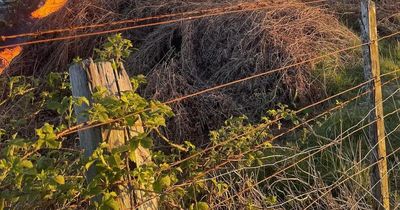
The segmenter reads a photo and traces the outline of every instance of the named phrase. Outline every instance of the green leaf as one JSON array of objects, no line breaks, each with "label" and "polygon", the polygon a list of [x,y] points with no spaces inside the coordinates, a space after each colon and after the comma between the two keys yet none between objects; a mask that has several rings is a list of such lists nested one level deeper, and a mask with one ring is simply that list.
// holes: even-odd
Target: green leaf
[{"label": "green leaf", "polygon": [[[185,141],[184,143],[187,147],[188,148],[191,150],[197,149],[196,148],[196,146],[189,141]],[[212,134],[212,133],[213,132],[209,133]],[[215,133],[217,133],[216,131]]]},{"label": "green leaf", "polygon": [[27,160],[24,160],[20,162],[20,166],[24,168],[33,168],[33,163],[31,161]]},{"label": "green leaf", "polygon": [[4,159],[0,159],[0,170],[4,169],[8,167],[7,161]]},{"label": "green leaf", "polygon": [[21,189],[22,187],[23,179],[24,175],[22,174],[18,174],[20,175],[17,175],[15,179],[15,183],[18,189]]},{"label": "green leaf", "polygon": [[39,171],[48,169],[48,168],[54,164],[55,160],[55,159],[50,158],[43,156],[37,161],[37,168]]},{"label": "green leaf", "polygon": [[92,106],[91,110],[88,111],[91,120],[97,120],[101,122],[106,122],[109,118],[107,109],[101,104],[97,103],[94,103]]},{"label": "green leaf", "polygon": [[88,162],[85,164],[85,169],[88,170],[89,170],[89,169],[96,161],[97,160],[92,160]]},{"label": "green leaf", "polygon": [[167,175],[163,177],[159,180],[160,185],[164,187],[165,188],[170,186],[171,184],[171,178]]},{"label": "green leaf", "polygon": [[209,210],[209,205],[207,203],[203,202],[200,202],[193,204],[190,206],[190,210]]},{"label": "green leaf", "polygon": [[46,142],[48,147],[51,148],[56,148],[54,149],[61,148],[61,142],[60,142],[53,140],[52,141],[48,141]]},{"label": "green leaf", "polygon": [[74,99],[74,103],[79,106],[83,105],[84,104],[88,106],[90,105],[90,104],[89,100],[85,97],[77,97]]},{"label": "green leaf", "polygon": [[61,115],[67,111],[69,106],[70,102],[72,102],[72,97],[64,97],[61,102],[61,106],[57,108],[59,109],[55,110],[57,111],[57,113]]},{"label": "green leaf", "polygon": [[150,118],[145,122],[146,126],[151,127],[157,127],[161,126],[165,127],[166,126],[166,122],[164,117],[159,115],[157,115],[155,116]]},{"label": "green leaf", "polygon": [[46,107],[46,108],[50,110],[57,111],[57,110],[61,105],[58,101],[54,100],[49,100],[48,102],[47,100]]},{"label": "green leaf", "polygon": [[120,154],[126,152],[130,150],[128,145],[123,145],[116,148],[113,148],[112,150],[112,154],[118,154],[116,153]]},{"label": "green leaf", "polygon": [[266,141],[266,142],[263,143],[265,148],[272,148],[273,147],[271,143],[271,142]]},{"label": "green leaf", "polygon": [[78,56],[73,59],[73,63],[79,64],[80,63],[83,61],[82,58],[81,58]]},{"label": "green leaf", "polygon": [[159,164],[161,165],[159,166],[162,171],[166,170],[171,167],[170,166],[168,163],[161,163],[163,164]]},{"label": "green leaf", "polygon": [[140,85],[146,83],[146,79],[144,75],[139,75],[137,76],[132,78],[131,81],[132,86],[134,93],[137,90]]},{"label": "green leaf", "polygon": [[40,129],[36,129],[36,133],[39,138],[36,144],[36,148],[39,149],[40,149],[43,143],[45,143],[45,145],[51,148],[58,148],[61,146],[61,142],[57,142],[57,137],[54,131],[54,126],[47,123],[41,128]]},{"label": "green leaf", "polygon": [[106,206],[114,210],[118,210],[120,209],[119,206],[118,202],[114,199],[108,199],[105,203]]},{"label": "green leaf", "polygon": [[116,192],[110,192],[109,195],[113,197],[117,197],[118,196]]},{"label": "green leaf", "polygon": [[65,183],[65,181],[64,176],[60,175],[56,175],[58,176],[54,177],[54,181],[59,184],[62,185],[66,184]]},{"label": "green leaf", "polygon": [[125,119],[128,126],[134,126],[137,120],[137,118],[135,117],[129,117],[125,118]]},{"label": "green leaf", "polygon": [[37,150],[41,149],[43,145],[45,142],[43,139],[41,139],[37,140],[37,142],[35,144],[35,149]]},{"label": "green leaf", "polygon": [[139,147],[140,143],[140,139],[136,138],[132,138],[130,141],[130,151],[134,151]]},{"label": "green leaf", "polygon": [[103,204],[108,207],[114,210],[119,210],[120,208],[118,203],[114,198],[118,195],[114,192],[109,192],[111,193],[107,193],[104,195],[104,199]]},{"label": "green leaf", "polygon": [[103,187],[99,186],[98,186],[96,181],[91,181],[89,184],[88,188],[87,195],[91,195],[96,196],[102,193],[104,189]]},{"label": "green leaf", "polygon": [[131,150],[129,153],[129,158],[131,161],[136,163],[137,161],[137,159],[135,150]]},{"label": "green leaf", "polygon": [[163,176],[154,183],[153,186],[154,190],[157,190],[155,191],[160,192],[165,189],[171,186],[171,180],[170,176],[166,175],[164,176]]},{"label": "green leaf", "polygon": [[140,140],[140,145],[144,147],[143,148],[149,149],[153,147],[153,139],[149,137],[144,137],[144,138]]}]

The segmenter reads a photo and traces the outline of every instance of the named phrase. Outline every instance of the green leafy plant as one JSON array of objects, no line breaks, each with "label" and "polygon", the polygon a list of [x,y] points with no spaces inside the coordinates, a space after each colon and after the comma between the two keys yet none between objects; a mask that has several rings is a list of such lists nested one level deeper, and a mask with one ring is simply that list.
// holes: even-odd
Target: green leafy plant
[{"label": "green leafy plant", "polygon": [[[259,123],[253,124],[244,116],[230,117],[220,129],[210,132],[210,141],[207,145],[197,146],[188,141],[183,145],[174,144],[161,129],[166,127],[168,118],[175,116],[170,107],[158,101],[145,99],[136,90],[147,82],[142,74],[131,79],[133,90],[124,92],[119,96],[112,95],[105,88],[97,88],[91,100],[84,98],[75,98],[71,96],[67,73],[50,73],[41,92],[32,92],[32,83],[23,82],[23,78],[14,78],[8,82],[9,96],[3,104],[8,104],[21,97],[27,97],[30,104],[40,104],[36,109],[54,113],[56,120],[46,121],[30,135],[21,135],[7,127],[0,129],[1,146],[0,153],[0,209],[9,208],[27,208],[50,209],[87,207],[99,209],[119,209],[119,200],[121,189],[127,186],[136,191],[144,190],[144,196],[151,197],[155,195],[159,196],[160,207],[167,209],[178,208],[198,210],[212,209],[212,199],[222,198],[228,194],[230,189],[238,189],[242,186],[232,182],[242,180],[241,175],[229,173],[233,170],[253,172],[255,168],[263,168],[268,154],[277,153],[269,139],[273,138],[273,130],[281,130],[284,124],[298,124],[298,118],[286,105],[279,105],[276,109],[268,110]],[[59,137],[60,132],[75,125],[74,106],[85,104],[91,108],[84,113],[92,123],[106,123],[112,120],[119,119],[110,126],[124,128],[135,126],[140,119],[143,128],[115,147],[111,147],[110,142],[103,140],[90,157],[84,157],[81,149],[70,143],[75,136]],[[102,60],[111,60],[115,65],[130,54],[131,43],[117,35],[108,39],[102,50],[96,50]],[[141,164],[141,158],[137,153],[138,148],[149,149],[153,161]],[[271,205],[276,202],[276,197],[272,196],[266,198]],[[87,172],[93,169],[96,173],[88,179]],[[257,180],[257,175],[249,178],[249,182]]]},{"label": "green leafy plant", "polygon": [[[135,90],[146,81],[142,75],[131,79],[134,90],[123,92],[120,97],[109,94],[106,89],[99,88],[93,95],[90,109],[85,113],[92,122],[106,122],[111,119],[124,119],[118,122],[118,127],[133,126],[140,117],[144,130],[113,150],[107,141],[102,142],[89,158],[83,158],[82,151],[64,146],[63,141],[69,140],[57,138],[57,132],[76,123],[72,114],[74,105],[89,104],[87,99],[61,95],[64,89],[68,89],[68,85],[54,81],[62,79],[58,76],[51,76],[53,83],[62,87],[45,94],[43,106],[56,112],[62,119],[57,126],[47,123],[37,130],[34,138],[25,138],[15,135],[4,140],[0,158],[0,186],[2,190],[0,197],[6,207],[21,205],[42,207],[47,206],[59,207],[63,205],[75,206],[88,205],[100,209],[117,209],[119,189],[127,184],[124,177],[131,176],[129,183],[134,189],[151,189],[160,194],[160,202],[169,207],[178,207],[193,209],[210,209],[209,205],[204,198],[211,196],[223,196],[232,186],[221,179],[211,177],[203,171],[213,170],[223,173],[230,170],[263,165],[263,158],[274,149],[267,140],[272,137],[271,128],[281,129],[283,123],[298,123],[297,116],[283,104],[276,109],[268,111],[260,124],[250,124],[245,116],[228,119],[223,127],[210,133],[209,151],[195,156],[205,148],[197,147],[188,141],[183,145],[175,144],[161,133],[160,128],[166,126],[166,119],[174,116],[171,108],[159,102],[144,99]],[[153,162],[139,166],[137,162],[139,158],[135,152],[140,147],[151,150]],[[238,157],[242,160],[227,168],[221,169],[217,165],[229,159]],[[86,171],[94,167],[97,174],[88,182],[84,179]],[[168,142],[171,148],[167,151],[154,148],[161,141]],[[181,164],[172,167],[173,164],[187,156],[194,156]],[[280,121],[273,122],[277,118],[284,118]],[[261,149],[252,151],[261,145]]]},{"label": "green leafy plant", "polygon": [[131,54],[133,45],[131,41],[127,39],[124,39],[121,34],[116,34],[116,35],[108,37],[106,42],[104,43],[100,49],[95,49],[95,51],[98,55],[100,60],[106,61],[110,61],[111,62],[114,69],[118,68],[120,63]]}]

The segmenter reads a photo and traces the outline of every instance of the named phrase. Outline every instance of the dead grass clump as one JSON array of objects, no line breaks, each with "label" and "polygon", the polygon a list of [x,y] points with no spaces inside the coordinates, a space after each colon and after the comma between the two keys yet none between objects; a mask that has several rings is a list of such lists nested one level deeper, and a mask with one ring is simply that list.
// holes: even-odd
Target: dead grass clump
[{"label": "dead grass clump", "polygon": [[[313,57],[345,47],[357,42],[357,37],[334,18],[320,9],[303,4],[296,1],[270,1],[271,8],[262,10],[208,18],[158,27],[149,35],[138,51],[129,61],[133,74],[146,74],[150,83],[144,91],[146,95],[162,101],[188,94],[206,88],[309,59]],[[229,116],[243,113],[255,119],[266,109],[277,102],[292,104],[302,104],[319,99],[324,94],[320,89],[320,83],[313,80],[312,70],[315,63],[307,63],[273,74],[239,84],[173,105],[177,114],[169,128],[171,138],[182,140],[199,140],[206,136],[209,130],[217,128]],[[349,58],[349,54],[341,54],[336,57],[332,57],[334,65],[341,65]],[[185,5],[187,1],[175,1],[171,3],[164,1],[164,7],[173,9],[173,5]],[[204,2],[197,7],[203,9],[203,4],[209,7],[214,3]]]},{"label": "dead grass clump", "polygon": [[[33,31],[44,31],[57,28],[65,28],[111,22],[116,21],[148,16],[195,10],[201,2],[200,0],[196,3],[180,3],[176,5],[173,2],[166,4],[162,1],[155,1],[137,0],[133,1],[121,0],[69,0],[67,4],[64,8],[48,17],[36,21],[31,25]],[[50,72],[59,71],[66,71],[73,58],[78,56],[84,58],[93,56],[93,49],[103,42],[108,35],[94,36],[83,38],[26,46],[21,56],[13,62],[7,73],[9,75],[34,75],[39,77],[43,77]],[[51,35],[46,35],[30,38],[37,39],[42,39],[86,33],[116,28],[111,26],[94,29],[87,29],[62,33]],[[139,44],[153,28],[143,28],[125,33],[125,38],[128,38]],[[30,8],[21,12],[22,13],[30,14],[35,8]],[[170,4],[174,4],[173,8],[168,7]],[[25,27],[26,23],[14,23],[21,24]],[[119,28],[127,25],[118,25]],[[35,5],[36,5],[39,0],[35,0]],[[208,6],[218,6],[216,4]],[[17,18],[17,22],[22,20]],[[22,42],[27,40],[18,40]]]},{"label": "dead grass clump", "polygon": [[[129,60],[127,69],[132,69],[131,74],[143,73],[148,75],[149,84],[144,92],[149,97],[165,100],[188,94],[206,88],[297,62],[347,46],[357,41],[356,37],[333,17],[316,7],[311,7],[294,0],[263,1],[261,2],[272,6],[270,9],[206,18],[199,20],[126,32],[124,36],[140,45],[140,50]],[[249,81],[224,90],[214,92],[174,105],[176,116],[169,128],[170,137],[181,141],[197,139],[200,143],[208,136],[208,131],[219,127],[226,118],[244,113],[255,119],[266,109],[278,101],[283,103],[296,104],[304,103],[318,99],[324,94],[319,89],[319,83],[313,79],[311,70],[315,64],[310,63],[291,68],[285,71]],[[161,0],[156,1],[138,0],[134,1],[118,0],[71,0],[63,10],[37,22],[34,29],[39,31],[51,28],[63,28],[73,26],[108,22],[116,20],[214,8],[224,6],[230,6],[245,2],[240,0],[231,1],[223,0],[214,1],[208,0],[177,1]],[[104,36],[98,36],[36,45],[25,47],[23,53],[10,67],[11,73],[21,75],[35,75],[38,79],[53,71],[66,71],[73,58],[79,56],[83,58],[93,56],[93,48],[103,42]],[[347,59],[348,54],[342,54],[332,59],[337,66]],[[55,36],[72,35],[83,31],[60,34]],[[52,38],[51,34],[37,38]],[[84,30],[87,33],[96,29]]]}]

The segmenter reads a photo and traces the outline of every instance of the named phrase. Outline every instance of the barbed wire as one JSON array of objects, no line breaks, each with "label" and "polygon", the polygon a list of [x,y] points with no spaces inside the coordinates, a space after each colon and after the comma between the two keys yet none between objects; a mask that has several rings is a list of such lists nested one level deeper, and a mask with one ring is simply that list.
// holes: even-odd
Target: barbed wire
[{"label": "barbed wire", "polygon": [[[400,162],[397,163],[390,169],[386,172],[384,176],[388,176],[391,171],[395,168],[400,165]],[[375,184],[370,187],[369,191],[370,191],[378,185],[381,181],[381,179],[379,179]],[[364,194],[359,200],[355,202],[351,208],[352,210],[353,208],[353,207],[359,203],[366,195]],[[400,126],[399,124],[396,128],[396,130],[400,128]],[[396,151],[400,150],[400,147],[395,150]],[[375,199],[376,199],[375,196],[371,196]],[[378,163],[382,160],[378,161],[376,162]]]},{"label": "barbed wire", "polygon": [[[163,102],[163,104],[167,105],[178,102],[210,92],[231,86],[237,84],[260,77],[264,76],[281,71],[304,64],[319,60],[339,53],[344,52],[368,45],[376,41],[381,41],[388,38],[392,37],[400,33],[399,31],[383,37],[382,37],[377,40],[356,45],[338,50],[319,56],[303,61],[299,62],[279,68],[271,70],[267,72],[264,72],[226,83],[209,88],[204,89],[191,94],[179,97]],[[61,137],[75,133],[81,131],[113,123],[118,122],[125,119],[125,118],[135,116],[143,112],[151,110],[150,109],[146,109],[139,112],[132,113],[116,119],[112,119],[101,123],[97,122],[88,122],[77,125],[67,129],[57,134],[57,138],[61,138]]]},{"label": "barbed wire", "polygon": [[[257,131],[267,127],[272,124],[278,122],[278,121],[283,119],[283,117],[279,117],[266,124],[263,124],[247,132],[243,133],[243,134],[232,138],[226,141],[221,142],[211,147],[208,147],[205,149],[189,156],[172,164],[168,167],[165,168],[165,170],[171,169],[172,168],[187,161],[218,147],[222,146],[239,138],[249,134],[249,133]],[[319,101],[306,106],[294,112],[296,114],[300,113],[306,110],[333,99],[338,97],[344,94],[362,87],[372,81],[372,79],[369,80],[361,83],[353,87],[347,89],[343,91],[332,96],[326,98]],[[400,72],[400,69],[390,72],[381,75],[382,77],[385,76],[399,72]],[[69,135],[68,132],[67,134],[63,134],[65,135]],[[136,114],[134,115],[138,114],[140,113],[134,113]],[[76,132],[80,130],[75,131]]]},{"label": "barbed wire", "polygon": [[[380,143],[400,128],[400,124],[399,124],[387,134],[376,143],[375,144],[364,156],[359,162],[354,164],[354,165],[344,172],[344,175],[355,167],[360,164],[369,156],[373,149],[375,149],[378,145]],[[322,198],[333,189],[338,186],[345,182],[345,181],[349,179],[350,178],[348,178],[344,180],[331,186],[327,191],[316,199],[303,210],[305,210],[309,208],[314,204],[320,199]],[[394,151],[396,151],[400,150],[400,146],[399,148]],[[396,111],[397,113],[400,109],[396,109]],[[375,162],[378,163],[381,161],[381,160],[377,161]],[[354,205],[352,208],[349,209],[353,209]]]},{"label": "barbed wire", "polygon": [[[31,41],[24,42],[2,46],[0,46],[0,49],[11,48],[19,46],[25,46],[34,44],[38,44],[56,41],[60,41],[79,38],[101,35],[113,33],[130,30],[149,27],[163,25],[180,22],[185,21],[190,21],[199,19],[207,17],[217,16],[235,13],[242,12],[260,10],[259,9],[250,8],[252,9],[246,9],[234,11],[217,13],[183,18],[173,20],[163,21],[146,24],[137,25],[133,26],[120,28],[116,29],[93,32],[75,35],[72,35],[60,37],[46,39]],[[395,36],[400,34],[400,31],[393,33],[378,39],[378,41]],[[363,45],[370,44],[368,43],[364,43]],[[4,36],[0,38],[4,39]]]},{"label": "barbed wire", "polygon": [[[372,81],[372,79],[358,85],[341,92],[335,95],[322,100],[311,105],[305,107],[300,110],[296,111],[298,112],[303,111],[314,106],[322,103],[345,93],[363,86]],[[217,147],[217,146],[221,146],[224,144],[219,144],[219,145],[205,149],[200,152],[185,159],[172,164],[164,170],[166,170],[176,166],[205,152]],[[357,96],[337,106],[332,110],[329,111],[331,111],[335,110],[341,107],[345,104],[358,98],[370,92],[370,90],[364,93]],[[204,174],[208,173],[213,170],[215,170],[224,165],[230,162],[235,159],[231,159],[227,161],[220,164],[216,167],[208,171],[204,172]],[[385,76],[396,73],[400,71],[400,69],[390,72],[381,75],[381,76]],[[307,123],[308,123],[326,114],[327,113],[323,113],[315,117],[311,120],[307,121]],[[283,133],[273,138],[276,139],[286,134],[287,133]],[[291,129],[287,132],[290,132],[296,129],[301,126],[294,126],[296,127]],[[393,80],[393,79],[381,85],[383,86],[387,84]],[[279,120],[275,120],[276,123]],[[238,138],[234,138],[231,140],[233,140]],[[250,150],[246,153],[251,152]],[[262,128],[266,127],[268,126],[262,126],[264,127]],[[398,78],[393,78],[396,79]],[[302,125],[305,123],[301,124]],[[226,143],[228,142],[223,142]]]},{"label": "barbed wire", "polygon": [[[256,151],[262,148],[265,143],[267,142],[269,143],[295,130],[300,127],[325,115],[333,111],[341,108],[347,104],[371,92],[371,90],[368,90],[363,93],[356,96],[346,101],[341,103],[341,104],[327,110],[308,120],[307,121],[297,125],[286,131],[272,138],[267,141],[262,143],[247,151],[234,156],[235,157],[228,157],[225,161],[221,163],[216,166],[206,170],[200,175],[195,177],[190,180],[175,186],[165,192],[168,193],[174,190],[175,188],[189,185],[194,182],[199,181],[198,179],[206,174],[216,170],[225,165],[233,161],[237,161],[243,158],[245,154]],[[342,141],[356,132],[370,125],[375,122],[371,122],[367,125],[364,125],[363,127],[356,130],[349,134],[345,137],[341,137]],[[292,164],[291,166],[284,169],[285,170],[278,171],[275,175],[271,175],[269,179],[282,172],[296,165],[301,161],[297,161],[296,164]],[[326,149],[334,144],[330,143],[329,146],[319,148],[318,151],[314,152],[312,156]],[[136,207],[142,205],[148,201],[153,199],[157,197],[152,197],[142,203],[137,205]],[[398,78],[394,78],[381,85],[383,86]],[[369,115],[373,110],[372,108],[367,115]],[[363,120],[359,121],[361,122],[365,120],[367,116]],[[389,97],[385,99],[386,101]],[[303,158],[302,161],[306,159]],[[170,165],[175,165],[174,163]],[[306,156],[309,158],[310,156]],[[334,142],[336,141],[331,141]],[[205,180],[200,180],[203,181]]]},{"label": "barbed wire", "polygon": [[[208,17],[211,17],[231,14],[250,11],[255,11],[260,10],[265,8],[256,5],[259,3],[255,3],[255,8],[252,7],[239,10],[229,11],[225,11],[208,14],[199,15],[171,20],[148,23],[125,27],[114,29],[86,33],[75,35],[71,35],[53,38],[44,39],[40,40],[28,41],[15,44],[11,44],[2,46],[0,46],[0,49],[10,48],[20,46],[25,46],[35,44],[39,44],[56,41],[61,41],[65,40],[81,38],[107,34],[120,32],[130,30],[149,27],[156,26],[165,25],[179,22],[196,20]],[[269,7],[264,7],[267,8]]]},{"label": "barbed wire", "polygon": [[[372,150],[373,149],[378,145],[379,141],[378,141],[372,149],[365,155],[363,159],[362,159],[357,163],[356,163],[350,168],[343,172],[345,174],[351,170],[358,165],[362,163],[368,156]],[[394,95],[398,92],[400,91],[400,88],[399,88],[386,98],[383,102],[383,103],[385,102]],[[331,190],[339,185],[341,185],[337,182],[332,184],[328,187],[323,188],[325,189],[327,189],[331,188]],[[326,192],[326,193],[317,198],[314,202],[309,205],[306,209],[316,202],[318,200],[322,198],[322,196],[326,195],[329,192]],[[301,194],[303,195],[296,196],[296,197],[284,202],[278,205],[280,206],[293,200],[297,197],[302,196],[305,194]],[[385,136],[385,138],[389,136],[394,132],[400,127],[397,127],[390,132],[390,133]],[[366,118],[370,113],[369,111],[364,118],[363,117],[362,121],[366,119]],[[314,190],[308,193],[306,194],[310,194],[316,192],[317,192],[317,190]],[[273,206],[271,206],[271,208],[279,206],[277,205]],[[400,77],[397,77],[397,78],[393,78],[397,80]],[[339,180],[344,176],[340,176],[342,177],[338,178]],[[400,110],[396,108],[396,110],[399,110]],[[384,85],[387,84],[386,82]],[[398,113],[397,111],[396,113]]]},{"label": "barbed wire", "polygon": [[[254,10],[267,9],[278,7],[281,7],[281,5],[270,5],[266,3],[260,2],[253,3],[247,2],[249,3],[240,3],[233,6],[227,6],[208,9],[197,10],[185,12],[166,14],[140,18],[136,18],[102,23],[88,25],[67,27],[67,28],[52,29],[41,31],[17,34],[14,35],[0,36],[0,40],[4,40],[11,39],[20,38],[29,36],[34,37],[49,34],[67,32],[85,29],[101,28],[106,27],[125,24],[132,24],[146,21],[162,19],[166,18],[181,17],[191,15],[201,15],[212,14],[216,12],[230,12],[234,13],[243,11],[246,8],[254,8]],[[297,3],[289,2],[289,6],[304,4],[313,4],[325,2],[328,0],[317,0],[315,1],[306,2],[302,3]]]},{"label": "barbed wire", "polygon": [[[175,103],[207,93],[224,88],[237,84],[254,79],[260,77],[275,73],[281,71],[304,64],[312,62],[324,58],[329,57],[336,54],[361,47],[370,43],[364,43],[366,44],[361,44],[346,48],[325,54],[326,55],[319,56],[300,62],[275,69],[265,72],[260,73],[240,79],[212,87],[201,90],[194,93],[179,97],[163,102],[163,104],[167,105]],[[149,109],[144,109],[144,110],[126,115],[122,117],[116,119],[112,119],[101,123],[93,122],[82,123],[80,124],[65,130],[57,134],[57,138],[60,138],[64,136],[84,130],[104,125],[113,123],[118,122],[125,119],[125,118],[135,116],[143,112],[151,110]]]},{"label": "barbed wire", "polygon": [[[217,206],[228,201],[230,199],[244,193],[245,192],[250,190],[254,187],[266,181],[267,181],[273,177],[295,166],[299,163],[317,154],[338,143],[338,141],[334,141],[334,142],[327,144],[323,146],[317,151],[305,157],[286,167],[263,179],[259,181],[254,184],[250,184],[250,186],[240,191],[234,195],[214,205],[215,206]],[[371,125],[377,121],[378,120],[374,120],[372,121],[350,133],[344,137],[340,139],[345,139],[355,133]],[[400,109],[398,109],[393,112],[385,116],[386,117],[400,111]]]},{"label": "barbed wire", "polygon": [[[346,48],[329,53],[294,64],[286,66],[266,72],[261,73],[210,88],[164,102],[164,104],[170,104],[179,102],[183,100],[201,95],[215,90],[220,89],[263,76],[271,74],[291,68],[300,65],[331,56],[332,55],[336,54],[368,45],[374,42],[383,40],[400,34],[400,31],[372,41],[369,43],[365,43]],[[12,45],[4,46],[0,47],[0,49],[8,48],[8,46],[14,47],[17,46],[23,46],[31,44],[43,43],[53,41],[59,41],[69,39],[80,38],[90,36],[99,35],[144,27],[154,26],[173,23],[188,20],[192,20],[200,18],[233,13],[259,10],[254,8],[252,9],[246,9],[238,11],[231,11],[205,15],[201,15],[193,17],[182,18],[177,20],[163,21],[155,23],[145,24],[123,28],[83,34],[78,35],[61,37],[50,39],[39,40]],[[295,112],[300,112],[346,93],[364,86],[372,81],[373,79],[367,81],[320,101],[307,106]],[[3,40],[25,36],[38,36],[51,33],[67,32],[63,29],[56,29],[51,31],[52,30],[41,32],[13,35],[8,37],[2,36]],[[104,24],[97,24],[86,26],[79,26],[68,30],[70,31],[75,30],[86,29],[83,27],[91,28],[112,26],[119,24],[124,24],[122,20]],[[92,128],[88,126],[87,127],[71,131],[71,132],[62,133],[57,135],[59,138],[82,130]],[[147,18],[160,19],[175,15],[177,16],[182,15],[182,16],[186,13],[179,13],[177,14],[162,15]],[[277,139],[295,130],[296,129],[290,130],[280,134],[272,139]],[[212,170],[217,170],[220,166],[225,165],[235,159],[235,158],[225,161]],[[314,117],[312,121],[324,115],[334,110],[328,110],[329,112],[324,112]],[[342,106],[356,99],[344,101],[344,103],[335,107],[344,107]],[[146,21],[152,19],[141,18],[143,19],[135,19],[136,22]],[[322,148],[327,148],[325,145],[313,154],[317,154],[322,151]],[[358,98],[370,92],[368,91],[356,96]],[[125,117],[116,121],[111,121],[106,124],[117,122],[127,117]],[[368,124],[363,126],[361,130],[366,126],[368,126],[376,121],[373,121]],[[215,205],[219,205],[227,201],[225,200]],[[96,127],[104,124],[99,124],[95,125],[91,125]],[[317,198],[310,206],[321,198]],[[245,155],[239,155],[239,160]],[[203,173],[205,174],[209,173],[209,169]],[[262,145],[255,148],[256,149],[262,148]],[[198,13],[204,13],[204,11],[198,11]],[[136,115],[141,113],[134,113],[131,115]],[[250,150],[245,152],[248,153],[254,150]],[[316,1],[314,2],[321,2],[326,0]],[[390,72],[386,74],[392,74],[395,72]],[[400,126],[398,125],[395,130],[397,130]],[[334,144],[327,144],[329,145],[333,145],[337,143],[336,141]],[[333,189],[332,187],[330,190],[325,192],[326,193]],[[394,151],[397,152],[400,148],[399,148]],[[341,140],[346,139],[347,138],[341,138]],[[367,153],[369,154],[373,148]],[[368,167],[372,167],[371,163]],[[305,122],[310,122],[310,119]],[[373,164],[376,165],[379,161]],[[243,194],[243,191],[238,192]],[[399,108],[395,111],[398,112]],[[260,184],[259,181],[256,185]],[[183,159],[179,164],[183,162]]]},{"label": "barbed wire", "polygon": [[[362,173],[368,169],[379,163],[379,161],[374,161],[376,162],[372,163],[363,169],[357,172],[350,176],[348,176],[344,179],[339,182],[339,180],[336,182],[326,187],[320,188],[323,189],[331,189],[328,191],[332,191],[331,190],[356,176]],[[292,201],[296,199],[297,198],[293,198],[291,199],[286,201],[280,204],[275,205],[267,207],[267,209],[274,208],[281,206]],[[400,147],[390,153],[386,156],[387,158],[390,157],[399,151],[400,151]],[[296,196],[297,197],[298,197],[302,196],[306,194],[308,195],[319,191],[316,189],[313,190],[307,193]],[[325,195],[330,192],[325,192],[325,193],[316,199],[317,200],[321,199],[321,197],[325,196]],[[304,209],[305,210],[310,207],[311,207],[311,204]],[[345,173],[351,170],[349,169],[343,173]],[[354,165],[360,164],[360,162],[359,162]],[[342,176],[338,179],[340,179],[344,176]]]},{"label": "barbed wire", "polygon": [[[277,174],[278,174],[296,165],[297,165],[297,163],[301,162],[306,159],[310,157],[315,155],[324,150],[328,147],[333,145],[337,143],[334,140],[333,143],[327,144],[327,146],[322,147],[320,150],[314,153],[310,156],[307,156],[307,158],[304,158],[294,164],[290,165],[290,166],[285,168],[285,170],[281,170],[276,173]],[[272,175],[270,176],[256,184],[257,185],[265,181],[266,181],[276,175]],[[365,124],[364,126],[349,134],[346,136],[349,136],[359,130],[363,130],[362,129],[367,126]],[[397,112],[400,109],[397,109],[396,112],[393,112],[385,116],[386,117],[391,115]],[[367,124],[368,126],[375,122],[371,122]],[[386,100],[390,97],[388,97],[384,100]],[[371,90],[368,91],[364,93],[367,93]],[[342,139],[345,139],[343,136]],[[389,83],[384,83],[387,84]],[[370,113],[372,110],[369,112]],[[243,190],[246,191],[248,190]],[[395,79],[397,79],[396,77]]]}]

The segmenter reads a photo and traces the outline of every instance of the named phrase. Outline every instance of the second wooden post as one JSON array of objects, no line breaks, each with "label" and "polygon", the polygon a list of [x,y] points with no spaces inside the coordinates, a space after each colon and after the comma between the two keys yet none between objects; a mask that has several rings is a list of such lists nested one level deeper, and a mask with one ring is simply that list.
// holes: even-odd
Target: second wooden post
[{"label": "second wooden post", "polygon": [[373,111],[370,115],[370,122],[375,122],[370,126],[369,139],[372,147],[371,163],[375,165],[371,168],[371,186],[372,194],[376,199],[373,204],[373,209],[390,209],[389,190],[389,185],[387,167],[387,159],[385,134],[384,117],[382,97],[382,90],[380,74],[379,52],[375,3],[370,0],[361,0],[362,30],[362,37],[365,44],[363,51],[364,63],[364,74],[366,80],[372,80],[368,88],[371,90],[370,99],[370,107]]}]

